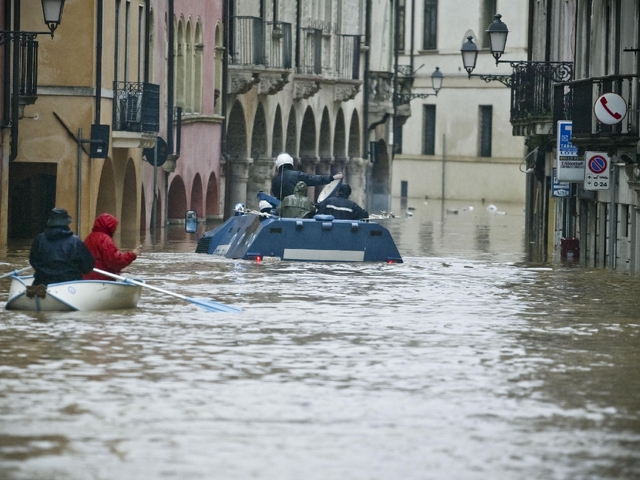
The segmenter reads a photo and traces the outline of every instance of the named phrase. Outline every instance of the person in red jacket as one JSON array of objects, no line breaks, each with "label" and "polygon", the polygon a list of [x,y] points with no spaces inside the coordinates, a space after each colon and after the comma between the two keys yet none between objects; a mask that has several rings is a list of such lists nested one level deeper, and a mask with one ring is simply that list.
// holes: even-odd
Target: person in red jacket
[{"label": "person in red jacket", "polygon": [[[95,268],[107,271],[118,275],[122,269],[126,267],[134,261],[140,253],[141,249],[138,247],[132,251],[128,252],[121,252],[116,246],[112,237],[118,225],[118,220],[113,216],[107,213],[103,213],[96,218],[91,232],[86,238],[84,242],[87,247],[95,259]],[[113,280],[113,279],[92,271],[90,273],[83,275],[83,279],[88,280]]]}]

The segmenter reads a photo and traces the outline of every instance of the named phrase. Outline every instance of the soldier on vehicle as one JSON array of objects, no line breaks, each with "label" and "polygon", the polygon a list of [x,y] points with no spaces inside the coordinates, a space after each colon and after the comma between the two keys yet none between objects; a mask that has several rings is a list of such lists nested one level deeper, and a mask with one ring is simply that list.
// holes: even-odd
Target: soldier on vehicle
[{"label": "soldier on vehicle", "polygon": [[275,165],[277,172],[272,180],[271,187],[271,194],[280,200],[294,193],[295,185],[302,180],[308,187],[324,185],[328,184],[334,180],[343,178],[342,173],[337,173],[333,175],[318,175],[308,174],[294,169],[294,164],[293,159],[288,153],[281,153],[276,159]]}]

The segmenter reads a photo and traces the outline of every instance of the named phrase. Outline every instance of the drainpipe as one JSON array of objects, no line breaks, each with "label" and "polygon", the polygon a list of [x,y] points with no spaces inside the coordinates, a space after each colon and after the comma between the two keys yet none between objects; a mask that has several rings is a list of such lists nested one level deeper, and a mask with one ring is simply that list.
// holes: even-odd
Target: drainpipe
[{"label": "drainpipe", "polygon": [[[412,18],[411,23],[411,31],[410,50],[411,48],[410,55],[410,69],[411,75],[413,78],[414,68],[414,42],[415,20],[415,0],[412,0],[411,5],[411,14]],[[406,13],[405,18],[406,20]]]},{"label": "drainpipe", "polygon": [[149,50],[150,38],[150,27],[149,23],[150,19],[150,9],[151,7],[150,0],[145,0],[145,31],[144,35],[145,41],[144,56],[144,69],[143,78],[145,83],[149,83],[149,76],[150,54]]},{"label": "drainpipe", "polygon": [[301,0],[296,0],[296,36],[295,43],[296,41],[295,64],[297,70],[300,64],[300,33],[301,25],[300,27],[301,17]]},{"label": "drainpipe", "polygon": [[174,71],[175,59],[174,42],[175,38],[174,21],[174,0],[168,0],[168,20],[169,26],[167,74],[167,143],[169,152],[173,153],[174,149],[173,140],[173,121],[174,99]]},{"label": "drainpipe", "polygon": [[224,203],[222,209],[223,219],[226,220],[229,218],[228,212],[231,195],[231,167],[230,163],[231,159],[226,150],[227,132],[227,106],[228,72],[230,21],[229,2],[223,1],[223,23],[224,27],[223,44],[223,52],[222,67],[223,71],[222,78],[222,90],[220,94],[221,110],[223,117],[221,128],[221,155],[225,160],[225,167],[226,171],[225,180],[225,194]]},{"label": "drainpipe", "polygon": [[[11,101],[11,78],[10,74],[11,70],[11,42],[5,42],[4,47],[4,71],[3,86],[4,84],[3,93],[3,118],[2,123],[7,127],[10,123],[10,115],[11,113],[10,109]],[[4,31],[11,31],[11,1],[5,1],[4,10]]]},{"label": "drainpipe", "polygon": [[397,40],[399,28],[399,21],[397,13],[398,5],[398,0],[394,0],[393,4],[393,29],[392,46],[394,57],[393,93],[392,98],[393,111],[392,128],[392,135],[393,141],[391,145],[391,159],[393,160],[395,156],[395,149],[396,139],[395,137],[398,120],[397,119],[397,107],[396,96],[398,93],[398,49]]},{"label": "drainpipe", "polygon": [[366,47],[364,63],[363,88],[363,110],[362,143],[362,156],[366,161],[369,157],[369,113],[370,91],[370,52],[371,28],[372,0],[366,0],[365,19],[365,45]]},{"label": "drainpipe", "polygon": [[[13,54],[12,91],[11,116],[11,141],[9,161],[10,163],[18,156],[18,133],[19,111],[19,78],[20,70],[17,65],[20,57],[20,41],[13,40]],[[20,31],[20,0],[15,0],[14,7],[14,31]]]},{"label": "drainpipe", "polygon": [[103,0],[97,0],[97,30],[96,37],[97,35],[96,44],[96,77],[95,84],[96,82],[95,101],[95,124],[101,124],[101,101],[102,79],[102,55],[103,49],[102,45],[103,39]]},{"label": "drainpipe", "polygon": [[610,168],[611,195],[610,200],[609,223],[609,239],[610,245],[609,266],[612,270],[616,268],[617,244],[617,205],[616,203],[617,187],[618,167],[614,164]]}]

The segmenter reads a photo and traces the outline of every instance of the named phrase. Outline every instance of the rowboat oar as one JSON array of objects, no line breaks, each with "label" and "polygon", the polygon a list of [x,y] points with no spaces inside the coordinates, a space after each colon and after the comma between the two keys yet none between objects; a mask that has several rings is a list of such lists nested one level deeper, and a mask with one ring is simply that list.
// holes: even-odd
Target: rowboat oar
[{"label": "rowboat oar", "polygon": [[12,276],[16,276],[28,270],[32,269],[32,267],[30,266],[28,266],[21,269],[17,270],[1,275],[0,278],[1,279]]},{"label": "rowboat oar", "polygon": [[94,268],[93,271],[106,276],[125,282],[148,288],[165,294],[179,298],[188,302],[193,303],[210,312],[227,312],[238,313],[242,311],[241,309],[220,303],[205,299],[195,299],[173,292],[152,286],[144,282],[137,281],[133,279],[114,274],[100,269]]}]

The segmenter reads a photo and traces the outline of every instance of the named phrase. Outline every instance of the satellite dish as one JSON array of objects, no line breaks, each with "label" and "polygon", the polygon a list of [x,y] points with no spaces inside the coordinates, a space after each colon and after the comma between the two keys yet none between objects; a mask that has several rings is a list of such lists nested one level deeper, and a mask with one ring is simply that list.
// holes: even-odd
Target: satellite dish
[{"label": "satellite dish", "polygon": [[[168,146],[165,140],[161,137],[157,137],[156,140],[156,147],[149,148],[143,149],[143,154],[147,162],[152,165],[159,166],[163,165],[167,159],[168,155]],[[157,158],[155,158],[156,148],[157,146]]]},{"label": "satellite dish", "polygon": [[321,203],[330,197],[334,195],[337,191],[342,182],[342,179],[336,179],[330,183],[325,186],[319,195],[317,199],[317,203]]}]

